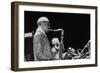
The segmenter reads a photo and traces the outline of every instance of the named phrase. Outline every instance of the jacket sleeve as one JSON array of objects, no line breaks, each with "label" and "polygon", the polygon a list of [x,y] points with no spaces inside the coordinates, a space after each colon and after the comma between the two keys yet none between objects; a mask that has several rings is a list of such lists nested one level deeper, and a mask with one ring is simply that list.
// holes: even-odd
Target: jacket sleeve
[{"label": "jacket sleeve", "polygon": [[34,52],[36,57],[41,60],[49,60],[49,57],[46,57],[43,52],[44,49],[42,48],[44,48],[43,45],[44,47],[43,42],[44,41],[41,36],[42,35],[39,35],[35,37],[34,40]]}]

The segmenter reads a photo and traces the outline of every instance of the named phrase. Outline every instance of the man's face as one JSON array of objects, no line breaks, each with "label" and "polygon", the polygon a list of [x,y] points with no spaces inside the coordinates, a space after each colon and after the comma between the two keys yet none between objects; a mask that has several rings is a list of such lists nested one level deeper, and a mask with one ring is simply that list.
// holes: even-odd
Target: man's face
[{"label": "man's face", "polygon": [[49,28],[50,28],[50,24],[49,21],[45,21],[41,22],[41,25],[44,31],[47,32],[48,32]]}]

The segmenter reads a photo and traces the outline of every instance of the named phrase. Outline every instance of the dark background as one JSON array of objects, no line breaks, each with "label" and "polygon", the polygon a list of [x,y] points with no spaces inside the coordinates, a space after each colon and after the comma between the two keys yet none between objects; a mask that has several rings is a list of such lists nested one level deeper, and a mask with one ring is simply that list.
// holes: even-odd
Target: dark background
[{"label": "dark background", "polygon": [[[50,21],[50,24],[52,29],[56,29],[60,28],[64,29],[64,43],[65,51],[67,51],[65,50],[69,48],[67,47],[72,47],[76,49],[83,49],[83,48],[88,41],[89,39],[90,41],[90,14],[81,14],[77,13],[79,14],[73,13],[60,13],[56,12],[58,13],[54,12],[39,12],[29,11],[25,11],[24,14],[25,21],[24,22],[25,24],[24,29],[25,27],[24,33],[26,33],[31,32],[36,30],[37,26],[37,22],[38,18],[42,16],[46,16]],[[28,54],[33,51],[32,48],[32,38],[26,38],[25,41],[25,55]],[[49,39],[50,43],[52,41],[50,40],[54,37],[58,37],[60,40],[60,33],[62,32],[51,32],[47,33],[47,35]],[[29,49],[30,47],[30,51]]]}]

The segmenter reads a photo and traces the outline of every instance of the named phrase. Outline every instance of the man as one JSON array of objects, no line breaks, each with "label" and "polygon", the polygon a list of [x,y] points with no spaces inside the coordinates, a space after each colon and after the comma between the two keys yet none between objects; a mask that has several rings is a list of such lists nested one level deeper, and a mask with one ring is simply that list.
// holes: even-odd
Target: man
[{"label": "man", "polygon": [[53,54],[51,50],[50,44],[47,37],[45,33],[49,31],[50,26],[49,19],[46,17],[40,17],[37,22],[38,28],[37,28],[35,33],[34,36],[33,42],[34,56],[34,60],[37,61],[43,61],[52,60],[53,58]]}]

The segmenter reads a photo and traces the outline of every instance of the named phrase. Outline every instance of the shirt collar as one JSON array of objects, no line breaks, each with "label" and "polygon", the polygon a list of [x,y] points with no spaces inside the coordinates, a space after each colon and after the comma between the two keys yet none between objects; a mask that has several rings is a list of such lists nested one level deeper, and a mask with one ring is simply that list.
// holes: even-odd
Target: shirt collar
[{"label": "shirt collar", "polygon": [[41,27],[38,27],[36,31],[39,31],[45,34],[45,33],[42,29]]}]

